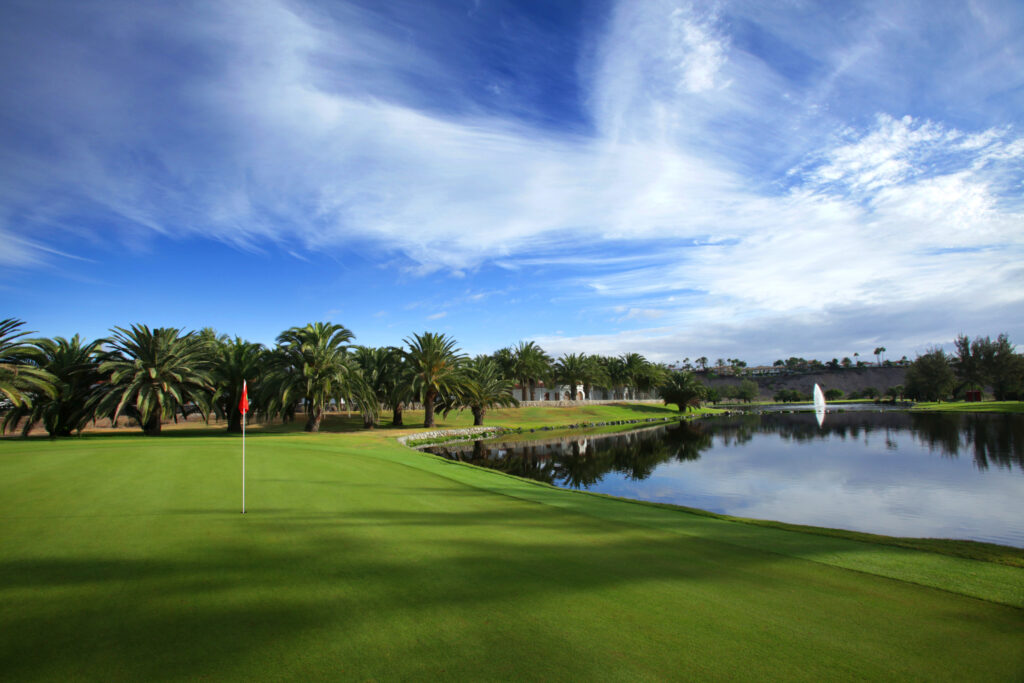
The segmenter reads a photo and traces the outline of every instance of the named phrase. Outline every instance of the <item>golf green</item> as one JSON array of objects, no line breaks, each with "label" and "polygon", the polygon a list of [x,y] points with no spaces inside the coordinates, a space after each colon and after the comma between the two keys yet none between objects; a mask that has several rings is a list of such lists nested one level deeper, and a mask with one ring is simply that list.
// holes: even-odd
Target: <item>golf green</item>
[{"label": "golf green", "polygon": [[63,440],[4,441],[0,446],[0,672],[5,680],[44,679],[504,679],[840,679],[1019,680],[1024,674],[1024,571],[1016,567],[734,522],[547,487],[409,451],[389,438],[399,432],[304,435],[253,433],[247,441],[247,515],[240,515],[240,438],[187,434],[148,438],[128,434]]}]

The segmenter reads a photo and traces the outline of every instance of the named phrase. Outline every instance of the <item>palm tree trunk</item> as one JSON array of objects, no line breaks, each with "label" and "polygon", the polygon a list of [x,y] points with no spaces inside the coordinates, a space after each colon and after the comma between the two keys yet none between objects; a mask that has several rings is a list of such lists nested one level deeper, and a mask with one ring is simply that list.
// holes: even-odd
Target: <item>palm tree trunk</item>
[{"label": "palm tree trunk", "polygon": [[521,385],[522,400],[525,401],[527,400],[527,382],[523,381]]},{"label": "palm tree trunk", "polygon": [[322,409],[313,406],[312,402],[307,400],[307,412],[308,418],[305,427],[305,432],[319,432],[320,425],[323,415]]},{"label": "palm tree trunk", "polygon": [[241,433],[241,413],[235,404],[228,410],[228,423],[227,432],[232,433]]},{"label": "palm tree trunk", "polygon": [[471,409],[474,416],[474,426],[482,426],[484,419],[484,415],[487,409],[475,407]]},{"label": "palm tree trunk", "polygon": [[151,436],[160,435],[161,431],[162,405],[158,399],[154,410],[150,415],[144,426],[144,433]]},{"label": "palm tree trunk", "polygon": [[404,406],[402,402],[398,402],[394,408],[393,415],[392,426],[403,426],[403,410]]},{"label": "palm tree trunk", "polygon": [[432,428],[435,426],[434,413],[434,400],[436,397],[436,391],[428,391],[425,397],[424,402],[425,421],[424,426],[428,428]]}]

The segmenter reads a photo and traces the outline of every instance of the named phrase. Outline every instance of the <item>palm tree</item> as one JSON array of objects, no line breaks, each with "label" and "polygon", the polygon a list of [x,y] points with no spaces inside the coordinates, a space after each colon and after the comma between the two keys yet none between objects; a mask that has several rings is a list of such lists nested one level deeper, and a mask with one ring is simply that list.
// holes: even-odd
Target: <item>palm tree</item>
[{"label": "palm tree", "polygon": [[882,366],[882,355],[886,352],[886,348],[884,346],[880,346],[875,348],[873,353],[875,353],[879,368]]},{"label": "palm tree", "polygon": [[112,352],[99,367],[101,373],[109,374],[109,382],[104,385],[95,405],[97,413],[110,414],[113,421],[128,407],[136,409],[146,435],[159,435],[161,431],[161,419],[175,414],[183,405],[192,402],[205,417],[209,411],[208,403],[213,389],[209,372],[210,364],[208,346],[196,332],[190,332],[183,335],[180,328],[150,328],[145,325],[133,325],[131,329],[115,328],[113,337],[108,340]]},{"label": "palm tree", "polygon": [[267,351],[262,344],[246,341],[236,336],[233,340],[215,337],[211,338],[201,332],[201,336],[207,339],[212,359],[212,367],[211,376],[215,390],[212,400],[213,409],[220,415],[228,417],[227,431],[231,433],[241,432],[242,415],[239,408],[243,381],[247,382],[252,410],[261,409],[261,380],[267,366]]},{"label": "palm tree", "polygon": [[425,415],[424,427],[431,428],[435,426],[434,413],[435,402],[439,395],[456,395],[462,378],[462,365],[466,358],[456,346],[457,342],[443,334],[425,332],[421,335],[417,334],[403,341],[410,347],[404,354],[411,370],[413,391],[424,405]]},{"label": "palm tree", "polygon": [[625,388],[628,378],[625,365],[622,359],[618,357],[610,357],[605,359],[605,371],[615,399],[625,399]]},{"label": "palm tree", "polygon": [[499,368],[493,360],[481,356],[468,363],[465,368],[464,378],[456,399],[459,405],[470,408],[473,415],[475,426],[482,426],[487,408],[519,405],[513,394],[513,382],[502,377]]},{"label": "palm tree", "polygon": [[88,406],[91,393],[101,377],[99,370],[101,339],[86,343],[76,334],[70,341],[62,337],[38,340],[33,342],[39,353],[39,363],[52,377],[53,395],[37,392],[31,406],[17,406],[9,412],[4,421],[3,430],[16,426],[22,418],[26,418],[22,431],[25,435],[41,420],[50,436],[69,436],[72,432],[84,428],[92,416]]},{"label": "palm tree", "polygon": [[0,394],[17,407],[32,407],[32,395],[55,396],[54,377],[38,366],[42,359],[38,348],[22,338],[31,333],[17,331],[25,322],[12,318],[0,320]]},{"label": "palm tree", "polygon": [[414,395],[413,388],[413,373],[406,357],[402,350],[396,347],[388,347],[384,360],[386,368],[384,378],[384,404],[393,411],[392,426],[403,426],[403,412],[405,405],[411,401]]},{"label": "palm tree", "polygon": [[515,373],[515,356],[512,348],[508,347],[504,347],[492,353],[492,359],[497,363],[501,376],[507,379],[514,379]]},{"label": "palm tree", "polygon": [[610,383],[610,378],[605,366],[604,359],[596,355],[590,355],[585,360],[585,373],[582,379],[585,398],[592,398],[592,389],[593,385],[606,386]]},{"label": "palm tree", "polygon": [[693,374],[688,372],[677,372],[669,375],[663,385],[658,388],[658,392],[666,405],[673,403],[677,405],[680,412],[685,412],[692,408],[697,408],[707,395],[707,388],[697,380]]},{"label": "palm tree", "polygon": [[[361,370],[364,379],[373,394],[373,399],[377,404],[386,406],[393,411],[392,426],[403,426],[403,409],[411,394],[411,378],[404,355],[401,350],[395,347],[356,347],[355,359]],[[375,425],[370,415],[363,414],[364,427],[371,428]]]},{"label": "palm tree", "polygon": [[648,361],[641,354],[635,353],[628,353],[620,356],[623,364],[623,373],[625,377],[626,385],[632,388],[631,394],[631,398],[635,399],[638,386],[643,382],[644,373],[647,371]]},{"label": "palm tree", "polygon": [[304,431],[318,433],[324,412],[333,399],[358,404],[362,410],[374,410],[368,399],[371,394],[354,359],[348,353],[348,342],[354,338],[353,333],[341,324],[315,322],[302,327],[292,327],[278,335],[278,353],[274,354],[275,366],[268,375],[269,399],[268,411],[286,413],[301,399],[308,414]]},{"label": "palm tree", "polygon": [[534,400],[536,382],[541,381],[547,377],[550,362],[550,358],[545,351],[533,341],[527,342],[520,341],[512,352],[513,359],[512,372],[512,378],[520,383],[522,391],[522,400],[527,401],[527,386],[529,386],[530,400]]},{"label": "palm tree", "polygon": [[577,400],[577,385],[583,384],[583,380],[587,375],[587,358],[586,354],[581,353],[579,354],[563,354],[558,360],[555,365],[555,372],[556,376],[560,382],[570,385],[571,389],[571,400]]},{"label": "palm tree", "polygon": [[646,361],[646,364],[636,379],[636,386],[642,397],[649,398],[651,393],[664,383],[669,372],[664,366]]}]

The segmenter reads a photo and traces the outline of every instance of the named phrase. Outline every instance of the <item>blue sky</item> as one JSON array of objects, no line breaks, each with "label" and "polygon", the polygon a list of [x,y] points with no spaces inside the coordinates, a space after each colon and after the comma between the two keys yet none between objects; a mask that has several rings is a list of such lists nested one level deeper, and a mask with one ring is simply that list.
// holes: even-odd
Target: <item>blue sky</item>
[{"label": "blue sky", "polygon": [[1024,7],[1014,1],[840,2],[487,2],[77,2],[5,2],[0,9],[0,285],[6,312],[43,334],[102,336],[115,324],[206,326],[268,344],[284,328],[320,319],[344,323],[365,345],[397,344],[411,333],[430,329],[451,334],[472,354],[533,338],[550,352],[643,353],[653,360],[736,356],[755,364],[793,355],[826,359],[887,346],[889,356],[910,355],[964,333],[1024,337]]}]

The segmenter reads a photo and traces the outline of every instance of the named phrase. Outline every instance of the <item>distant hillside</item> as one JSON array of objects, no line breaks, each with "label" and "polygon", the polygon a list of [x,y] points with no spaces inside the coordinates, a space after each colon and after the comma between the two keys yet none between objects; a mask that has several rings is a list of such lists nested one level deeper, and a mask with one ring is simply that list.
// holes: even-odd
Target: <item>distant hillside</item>
[{"label": "distant hillside", "polygon": [[743,379],[750,379],[758,383],[760,398],[768,399],[781,389],[791,389],[810,394],[815,383],[819,384],[823,390],[840,389],[846,396],[853,392],[859,392],[868,387],[873,387],[883,394],[889,387],[905,384],[906,367],[863,367],[855,368],[763,376],[739,377],[711,377],[711,373],[696,373],[699,379],[713,389],[731,385],[739,385]]}]

